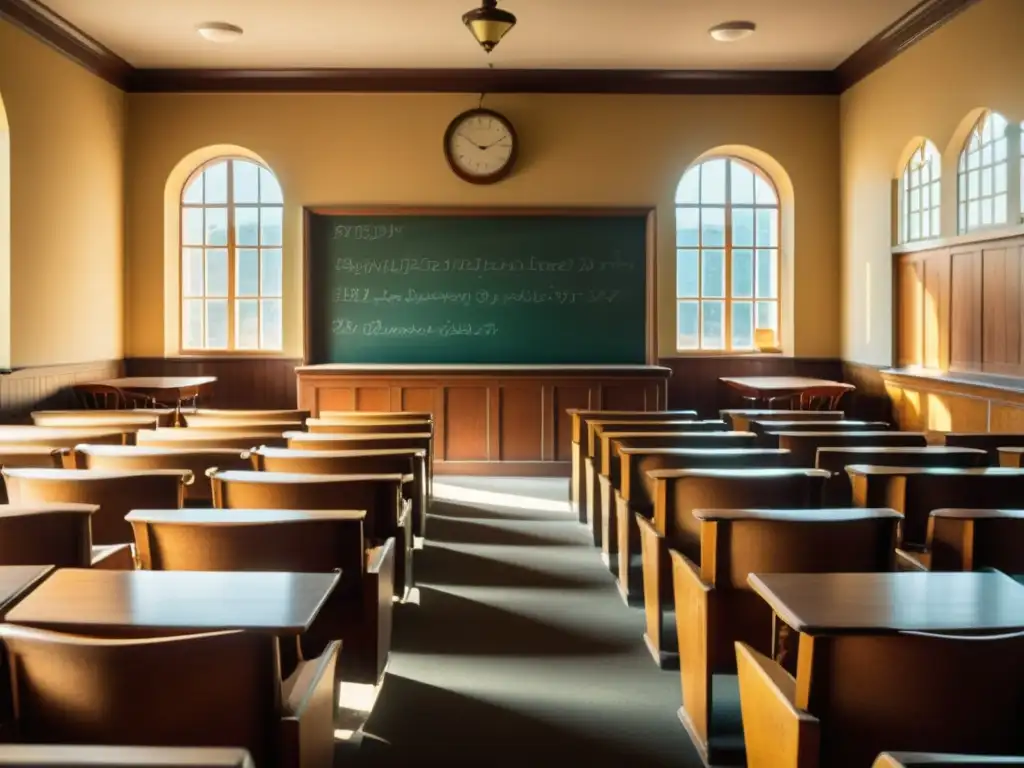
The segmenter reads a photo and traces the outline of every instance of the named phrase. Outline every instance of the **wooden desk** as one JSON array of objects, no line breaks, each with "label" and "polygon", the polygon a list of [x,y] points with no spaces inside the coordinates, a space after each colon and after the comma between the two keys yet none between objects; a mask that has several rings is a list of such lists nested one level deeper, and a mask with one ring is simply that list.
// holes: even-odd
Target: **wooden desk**
[{"label": "wooden desk", "polygon": [[877,634],[906,631],[949,632],[1024,631],[1024,587],[1000,572],[968,572],[948,573],[894,572],[890,573],[825,574],[749,574],[748,581],[753,590],[769,604],[776,616],[796,631],[810,635],[865,632]]},{"label": "wooden desk", "polygon": [[60,569],[7,614],[6,621],[32,627],[87,634],[102,632],[118,635],[136,635],[148,632],[202,632],[226,629],[239,629],[283,635],[299,635],[307,630],[340,578],[340,574],[240,572],[121,571]]},{"label": "wooden desk", "polygon": [[824,386],[833,387],[847,391],[852,391],[856,388],[852,385],[836,381],[804,377],[776,376],[764,377],[721,377],[720,381],[735,389],[739,390],[746,398],[754,400],[758,403],[767,403],[770,399],[796,396],[807,389]]},{"label": "wooden desk", "polygon": [[30,565],[26,566],[0,566],[0,619],[25,596],[53,572],[54,567],[50,565]]},{"label": "wooden desk", "polygon": [[176,417],[180,416],[181,402],[188,399],[193,399],[193,405],[198,405],[198,399],[204,388],[208,388],[217,381],[217,377],[209,376],[197,376],[177,377],[155,376],[153,377],[126,377],[90,382],[88,384],[107,386],[148,395],[155,398],[162,394],[173,393],[176,400]]}]

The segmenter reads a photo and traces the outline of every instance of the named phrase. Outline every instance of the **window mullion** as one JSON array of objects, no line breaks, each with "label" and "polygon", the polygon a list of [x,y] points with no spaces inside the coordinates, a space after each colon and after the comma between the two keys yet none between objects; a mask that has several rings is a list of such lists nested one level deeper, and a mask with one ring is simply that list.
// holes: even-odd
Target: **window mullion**
[{"label": "window mullion", "polygon": [[724,346],[725,351],[731,351],[733,347],[732,340],[732,283],[731,279],[732,263],[732,219],[731,188],[732,164],[734,160],[730,159],[726,161],[725,186],[725,201],[724,216],[725,220],[724,233],[724,277],[725,281],[723,310]]},{"label": "window mullion", "polygon": [[227,261],[228,275],[227,287],[228,291],[227,301],[228,343],[228,350],[236,350],[236,317],[235,294],[236,269],[235,265],[236,253],[234,192],[233,187],[233,160],[227,160],[227,227],[228,257]]}]

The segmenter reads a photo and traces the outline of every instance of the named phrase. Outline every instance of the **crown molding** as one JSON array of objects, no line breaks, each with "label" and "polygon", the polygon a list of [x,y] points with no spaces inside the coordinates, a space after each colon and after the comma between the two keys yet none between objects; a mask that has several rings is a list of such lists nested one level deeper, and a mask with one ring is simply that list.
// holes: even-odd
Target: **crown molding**
[{"label": "crown molding", "polygon": [[37,0],[0,0],[0,17],[45,42],[97,76],[129,93],[242,92],[324,93],[357,92],[469,93],[626,94],[671,95],[835,95],[851,87],[979,0],[924,0],[830,71],[725,70],[463,69],[138,69]]}]

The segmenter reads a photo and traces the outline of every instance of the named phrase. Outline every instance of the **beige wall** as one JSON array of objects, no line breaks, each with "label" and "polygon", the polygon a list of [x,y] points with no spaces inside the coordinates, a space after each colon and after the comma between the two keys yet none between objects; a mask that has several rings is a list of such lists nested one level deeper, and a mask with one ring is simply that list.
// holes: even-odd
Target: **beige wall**
[{"label": "beige wall", "polygon": [[1021,74],[1024,70],[1024,49],[1019,42],[1024,23],[1024,4],[1018,0],[983,0],[841,96],[841,176],[843,203],[842,255],[843,315],[843,358],[858,362],[887,366],[893,362],[892,245],[892,187],[905,147],[916,137],[928,137],[943,154],[942,235],[955,235],[956,164],[968,116],[979,108],[990,108],[1001,112],[1012,121],[1024,121],[1024,90],[1021,86]]},{"label": "beige wall", "polygon": [[[114,359],[123,354],[123,242],[124,94],[25,33],[0,20],[0,91],[10,130],[11,169],[10,328],[10,364],[16,367]],[[0,283],[8,283],[4,265],[0,262]],[[0,315],[8,311],[0,290]]]},{"label": "beige wall", "polygon": [[837,97],[663,97],[494,95],[484,103],[507,114],[516,126],[523,146],[517,173],[494,187],[478,188],[459,181],[443,159],[441,141],[446,125],[458,112],[476,105],[476,95],[129,95],[126,177],[126,244],[128,274],[126,296],[126,355],[157,356],[175,352],[175,328],[165,334],[165,286],[164,199],[166,182],[183,157],[214,143],[240,145],[262,157],[278,175],[286,197],[286,352],[298,355],[302,352],[301,263],[301,212],[304,205],[324,204],[553,205],[633,205],[658,207],[659,349],[666,355],[674,354],[674,190],[680,176],[693,159],[716,145],[749,145],[771,155],[788,172],[795,195],[795,274],[793,340],[787,350],[801,356],[836,356],[839,352],[839,261],[838,101]]}]

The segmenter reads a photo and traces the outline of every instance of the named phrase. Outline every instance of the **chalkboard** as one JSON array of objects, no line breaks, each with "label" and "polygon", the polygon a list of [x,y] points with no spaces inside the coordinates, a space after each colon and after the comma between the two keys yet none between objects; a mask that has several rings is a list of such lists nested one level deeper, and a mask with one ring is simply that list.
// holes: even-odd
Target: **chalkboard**
[{"label": "chalkboard", "polygon": [[307,336],[311,363],[401,363],[642,364],[647,362],[647,213],[642,211],[555,215],[528,213],[390,213],[383,215],[307,211]]}]

